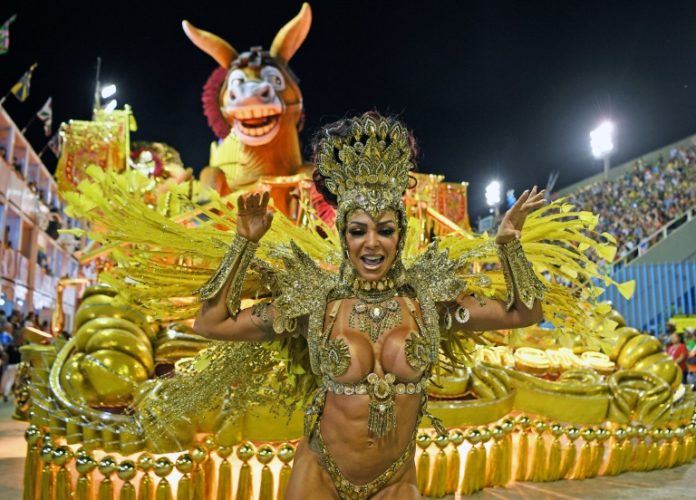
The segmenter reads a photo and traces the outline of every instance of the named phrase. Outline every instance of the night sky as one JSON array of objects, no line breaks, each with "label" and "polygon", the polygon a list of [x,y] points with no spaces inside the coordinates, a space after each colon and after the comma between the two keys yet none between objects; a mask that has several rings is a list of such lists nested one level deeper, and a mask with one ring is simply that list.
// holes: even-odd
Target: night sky
[{"label": "night sky", "polygon": [[[470,182],[470,213],[485,213],[483,190],[493,177],[519,192],[534,183],[545,185],[550,170],[560,171],[558,188],[598,172],[602,166],[590,156],[588,133],[602,118],[610,118],[618,125],[617,150],[611,161],[615,165],[696,132],[696,14],[692,2],[540,1],[312,1],[313,23],[308,38],[289,64],[301,81],[307,119],[303,136],[306,152],[309,137],[322,124],[352,113],[373,109],[400,115],[415,132],[421,148],[420,171],[446,174],[448,180]],[[11,96],[4,105],[21,128],[51,95],[54,103],[54,122],[90,118],[97,55],[102,57],[102,81],[118,84],[118,102],[131,104],[140,127],[133,140],[164,141],[179,150],[185,163],[197,169],[207,164],[209,143],[214,138],[203,117],[199,95],[216,63],[187,40],[179,24],[183,18],[226,39],[240,52],[256,44],[268,49],[277,30],[300,10],[301,1],[151,2],[49,2],[4,0],[0,5],[0,23],[16,12],[19,16],[11,28],[11,51],[0,58],[0,91],[4,95],[33,61],[38,62],[29,99],[22,105]],[[37,120],[27,134],[37,152],[46,142]],[[47,164],[52,168],[56,161],[47,153]]]}]

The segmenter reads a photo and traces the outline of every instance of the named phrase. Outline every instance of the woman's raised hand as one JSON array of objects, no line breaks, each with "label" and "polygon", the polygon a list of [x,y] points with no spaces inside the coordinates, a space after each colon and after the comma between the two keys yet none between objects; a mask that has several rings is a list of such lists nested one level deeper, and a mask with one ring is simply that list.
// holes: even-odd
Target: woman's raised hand
[{"label": "woman's raised hand", "polygon": [[545,202],[545,190],[538,191],[535,185],[532,190],[527,190],[522,193],[515,203],[504,215],[497,232],[496,239],[496,243],[500,244],[504,244],[514,239],[519,239],[521,235],[521,231],[527,216],[532,212],[543,206]]},{"label": "woman's raised hand", "polygon": [[269,229],[273,218],[273,213],[268,208],[269,198],[269,194],[267,191],[262,194],[258,192],[239,196],[237,202],[238,209],[237,222],[237,233],[241,236],[253,242],[258,242]]}]

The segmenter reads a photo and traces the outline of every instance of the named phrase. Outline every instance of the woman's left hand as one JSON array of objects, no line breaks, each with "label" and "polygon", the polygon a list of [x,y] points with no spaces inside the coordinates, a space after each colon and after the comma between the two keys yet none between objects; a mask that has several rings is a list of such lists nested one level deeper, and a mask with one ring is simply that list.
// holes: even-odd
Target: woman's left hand
[{"label": "woman's left hand", "polygon": [[504,215],[497,232],[496,239],[496,244],[504,244],[515,239],[519,239],[521,235],[521,231],[527,216],[532,212],[545,205],[545,190],[538,191],[535,185],[532,190],[525,190],[520,196],[515,203]]}]

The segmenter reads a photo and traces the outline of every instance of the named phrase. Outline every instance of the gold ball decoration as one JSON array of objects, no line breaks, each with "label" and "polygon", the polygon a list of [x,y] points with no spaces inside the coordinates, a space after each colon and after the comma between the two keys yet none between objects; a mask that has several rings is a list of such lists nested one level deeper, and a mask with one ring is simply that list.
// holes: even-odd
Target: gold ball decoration
[{"label": "gold ball decoration", "polygon": [[534,423],[534,427],[535,431],[539,434],[541,434],[546,430],[547,426],[547,425],[544,421],[540,420],[536,420]]},{"label": "gold ball decoration", "polygon": [[217,454],[222,458],[225,459],[231,455],[233,451],[232,447],[228,446],[219,445],[216,450]]},{"label": "gold ball decoration", "polygon": [[674,436],[680,439],[684,438],[684,437],[686,434],[686,430],[685,426],[678,426],[674,431]]},{"label": "gold ball decoration", "polygon": [[193,469],[194,461],[190,453],[185,453],[178,456],[176,460],[176,467],[179,472],[183,474],[190,473]]},{"label": "gold ball decoration", "polygon": [[449,444],[449,439],[448,435],[443,434],[439,434],[435,437],[434,441],[435,445],[441,450],[445,449]]},{"label": "gold ball decoration", "polygon": [[254,447],[252,443],[248,442],[244,442],[237,448],[236,453],[237,457],[244,462],[248,461],[250,459],[254,456]]},{"label": "gold ball decoration", "polygon": [[580,431],[575,427],[568,427],[565,431],[566,435],[571,442],[577,440],[580,436]]},{"label": "gold ball decoration", "polygon": [[636,426],[635,426],[629,425],[626,430],[627,434],[628,439],[634,438],[638,436],[638,430]]},{"label": "gold ball decoration", "polygon": [[648,434],[648,433],[647,429],[643,426],[639,426],[635,427],[636,432],[636,436],[640,439],[644,439]]},{"label": "gold ball decoration", "polygon": [[522,415],[517,418],[517,424],[524,429],[526,429],[530,424],[530,418],[524,415]]},{"label": "gold ball decoration", "polygon": [[432,442],[432,438],[429,434],[425,433],[421,433],[417,436],[416,441],[416,443],[421,450],[424,450],[428,448]]},{"label": "gold ball decoration", "polygon": [[69,447],[65,446],[60,446],[53,449],[52,461],[55,465],[62,466],[66,464],[69,460],[73,458],[73,452]]},{"label": "gold ball decoration", "polygon": [[479,430],[475,429],[471,429],[466,435],[466,439],[471,445],[475,445],[481,442],[482,440],[481,432]]},{"label": "gold ball decoration", "polygon": [[25,431],[25,440],[31,445],[37,444],[42,438],[43,434],[38,427],[34,425],[30,425]]},{"label": "gold ball decoration", "polygon": [[118,466],[117,470],[117,474],[120,479],[124,481],[129,481],[134,478],[137,472],[136,464],[131,460],[123,460]]},{"label": "gold ball decoration", "polygon": [[625,434],[627,434],[625,429],[621,427],[618,428],[614,430],[614,436],[617,440],[621,441],[625,439],[626,439],[627,435]]},{"label": "gold ball decoration", "polygon": [[88,454],[77,454],[75,461],[75,467],[79,474],[84,475],[88,474],[92,471],[97,467],[97,462]]},{"label": "gold ball decoration", "polygon": [[118,466],[116,460],[111,456],[104,456],[99,462],[98,467],[100,472],[103,476],[107,477],[116,471]]},{"label": "gold ball decoration", "polygon": [[483,427],[480,429],[481,441],[481,442],[485,443],[489,441],[491,438],[492,434],[489,428],[487,427]]},{"label": "gold ball decoration", "polygon": [[41,447],[40,454],[41,458],[44,463],[48,464],[52,463],[53,457],[53,452],[54,446],[53,448],[52,444],[46,443]]},{"label": "gold ball decoration", "polygon": [[595,436],[595,432],[592,428],[588,427],[586,427],[582,429],[581,434],[584,441],[587,442],[594,440]]},{"label": "gold ball decoration", "polygon": [[267,444],[264,444],[257,449],[256,454],[257,459],[261,464],[265,465],[271,462],[275,456],[275,452],[272,446]]},{"label": "gold ball decoration", "polygon": [[562,425],[555,423],[550,426],[550,428],[551,432],[554,437],[558,438],[562,436],[564,432],[564,429]]},{"label": "gold ball decoration", "polygon": [[514,422],[512,419],[506,418],[508,419],[504,419],[501,423],[501,426],[504,432],[507,434],[511,433],[514,429]]},{"label": "gold ball decoration", "polygon": [[279,448],[277,452],[278,457],[284,464],[288,464],[289,462],[293,460],[295,453],[295,447],[288,443],[283,443]]},{"label": "gold ball decoration", "polygon": [[502,427],[500,426],[493,426],[491,429],[491,434],[493,438],[495,441],[499,441],[504,438],[505,434]]},{"label": "gold ball decoration", "polygon": [[607,440],[610,436],[610,434],[606,429],[602,428],[598,428],[595,432],[596,439],[600,442],[603,442]]},{"label": "gold ball decoration", "polygon": [[689,423],[686,427],[687,431],[693,436],[696,436],[696,424],[692,422],[693,423]]},{"label": "gold ball decoration", "polygon": [[456,447],[460,446],[463,442],[464,442],[465,438],[464,434],[458,429],[456,429],[450,432],[450,442]]},{"label": "gold ball decoration", "polygon": [[192,459],[196,464],[200,464],[204,462],[207,458],[208,452],[205,447],[197,443],[190,451],[190,455]]},{"label": "gold ball decoration", "polygon": [[209,453],[212,451],[216,449],[217,445],[212,435],[207,435],[204,440],[203,444],[208,452]]},{"label": "gold ball decoration", "polygon": [[658,441],[664,439],[664,432],[662,428],[657,427],[651,430],[651,436],[654,440]]},{"label": "gold ball decoration", "polygon": [[663,435],[665,440],[671,440],[674,434],[673,428],[668,427],[664,429],[664,431]]},{"label": "gold ball decoration", "polygon": [[160,457],[155,460],[154,465],[154,472],[158,477],[163,478],[170,474],[173,468],[173,465],[170,459],[166,457]]},{"label": "gold ball decoration", "polygon": [[154,460],[152,456],[148,453],[144,453],[139,456],[137,463],[137,468],[144,472],[148,472],[154,468]]}]

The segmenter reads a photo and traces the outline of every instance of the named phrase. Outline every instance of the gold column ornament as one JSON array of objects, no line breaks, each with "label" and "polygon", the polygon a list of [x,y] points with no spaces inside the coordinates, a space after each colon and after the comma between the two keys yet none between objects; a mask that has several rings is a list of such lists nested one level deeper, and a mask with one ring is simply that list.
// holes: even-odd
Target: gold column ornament
[{"label": "gold column ornament", "polygon": [[75,500],[93,500],[94,497],[92,471],[97,467],[97,463],[91,455],[85,450],[82,448],[76,453],[75,464],[76,469],[79,474],[79,477],[77,481],[75,495]]},{"label": "gold column ornament", "polygon": [[546,288],[536,275],[532,265],[527,259],[521,244],[518,239],[514,239],[509,242],[498,246],[498,255],[502,264],[503,272],[507,290],[506,305],[509,310],[512,306],[517,298],[526,308],[531,310],[535,300],[543,300]]},{"label": "gold column ornament", "polygon": [[41,431],[36,425],[30,425],[25,432],[25,439],[27,442],[27,458],[25,459],[24,474],[24,485],[23,500],[36,500],[37,481],[40,476],[40,455],[41,441],[43,436]]},{"label": "gold column ornament", "polygon": [[143,473],[139,483],[138,494],[138,500],[154,500],[154,486],[151,474],[150,473],[154,466],[154,458],[148,453],[142,453],[137,460],[137,468]]},{"label": "gold column ornament", "polygon": [[279,448],[277,452],[278,457],[283,464],[280,473],[277,499],[284,499],[291,472],[291,468],[289,464],[293,459],[295,454],[295,448],[289,443],[284,443]]},{"label": "gold column ornament", "polygon": [[114,496],[114,485],[111,476],[117,469],[117,463],[112,456],[104,456],[99,462],[98,467],[99,471],[104,477],[99,485],[98,496],[98,500],[113,500]]},{"label": "gold column ornament", "polygon": [[232,316],[236,316],[240,310],[241,298],[241,292],[245,276],[255,252],[258,247],[258,243],[253,242],[236,233],[233,241],[223,258],[218,268],[210,279],[199,291],[200,300],[209,300],[217,296],[224,287],[226,282],[231,278],[231,282],[227,295],[226,304],[229,312]]},{"label": "gold column ornament", "polygon": [[66,446],[59,446],[54,449],[53,454],[53,463],[59,467],[56,477],[55,496],[55,500],[72,500],[73,495],[72,488],[71,472],[67,467],[68,462],[72,461],[73,455],[72,450]]},{"label": "gold column ornament", "polygon": [[130,482],[136,475],[137,471],[135,463],[131,460],[125,460],[120,462],[117,469],[117,475],[123,482],[119,495],[119,500],[136,500],[136,491],[134,485]]},{"label": "gold column ornament", "polygon": [[160,457],[154,461],[154,472],[161,480],[157,483],[155,498],[157,500],[173,500],[171,486],[166,477],[172,472],[174,466],[170,459],[166,457]]}]

